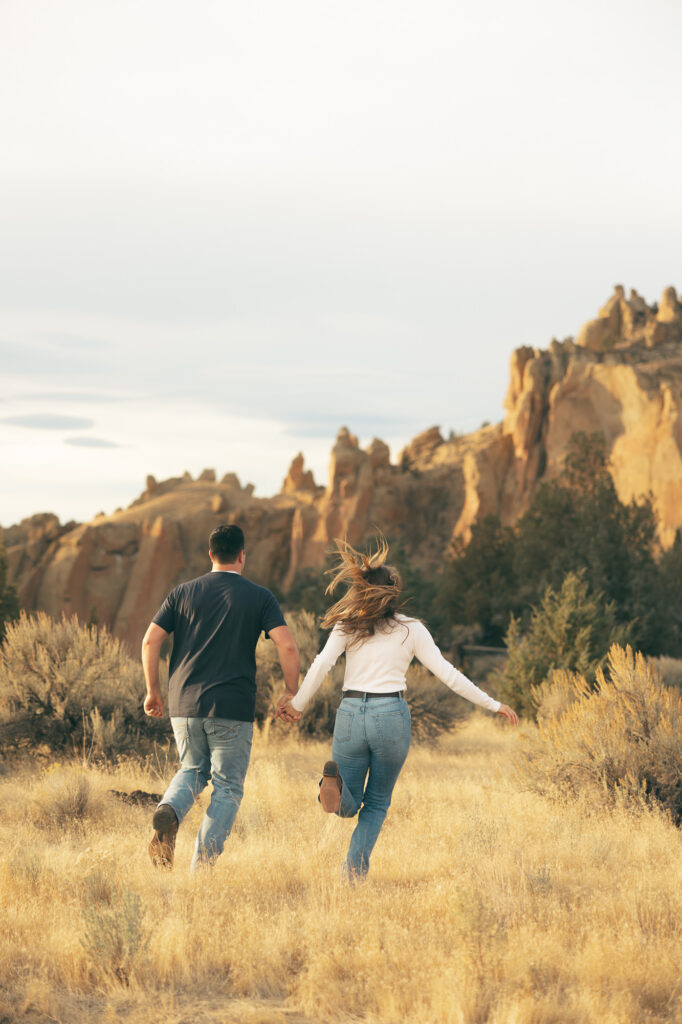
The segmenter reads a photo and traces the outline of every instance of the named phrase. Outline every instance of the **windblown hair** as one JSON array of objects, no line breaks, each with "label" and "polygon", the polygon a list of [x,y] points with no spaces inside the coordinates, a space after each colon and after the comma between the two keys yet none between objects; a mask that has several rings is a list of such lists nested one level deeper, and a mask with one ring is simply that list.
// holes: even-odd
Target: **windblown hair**
[{"label": "windblown hair", "polygon": [[346,540],[335,539],[339,564],[326,572],[333,576],[326,589],[326,594],[333,594],[339,586],[345,584],[348,588],[343,596],[330,607],[321,622],[322,628],[330,629],[339,624],[344,634],[353,638],[348,646],[356,646],[392,621],[402,604],[400,598],[402,583],[399,572],[393,567],[385,564],[390,549],[384,537],[379,537],[376,550],[367,554],[356,551]]}]

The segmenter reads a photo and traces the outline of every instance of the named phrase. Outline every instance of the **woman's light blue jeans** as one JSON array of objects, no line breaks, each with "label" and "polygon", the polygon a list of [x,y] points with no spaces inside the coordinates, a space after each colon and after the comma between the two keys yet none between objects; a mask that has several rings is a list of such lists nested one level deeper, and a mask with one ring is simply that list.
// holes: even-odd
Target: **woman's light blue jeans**
[{"label": "woman's light blue jeans", "polygon": [[353,833],[343,872],[350,880],[363,879],[368,871],[370,858],[391,802],[392,792],[409,750],[411,734],[411,719],[408,704],[403,698],[395,697],[344,698],[337,712],[333,737],[332,757],[338,764],[343,784],[338,816],[349,818],[358,814],[358,823]]},{"label": "woman's light blue jeans", "polygon": [[192,872],[202,865],[213,863],[223,850],[225,841],[231,830],[243,795],[244,780],[249,764],[253,732],[253,723],[221,718],[173,717],[171,722],[182,766],[171,782],[161,802],[172,806],[180,823],[211,778],[213,786],[211,800],[198,832],[191,867]]}]

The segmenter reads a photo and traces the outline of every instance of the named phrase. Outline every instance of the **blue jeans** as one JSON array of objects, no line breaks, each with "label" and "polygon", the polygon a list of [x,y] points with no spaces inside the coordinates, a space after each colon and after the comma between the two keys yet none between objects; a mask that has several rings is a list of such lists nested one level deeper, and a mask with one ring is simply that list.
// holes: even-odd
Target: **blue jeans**
[{"label": "blue jeans", "polygon": [[359,813],[357,825],[353,833],[343,871],[349,879],[362,879],[368,872],[369,860],[389,808],[394,787],[409,750],[411,734],[411,721],[408,703],[401,697],[344,698],[337,712],[333,737],[332,757],[338,764],[343,784],[338,816],[349,818]]},{"label": "blue jeans", "polygon": [[253,723],[221,718],[173,717],[171,722],[182,766],[171,782],[161,802],[172,806],[180,823],[211,778],[213,786],[211,800],[198,832],[191,867],[192,872],[202,864],[211,864],[223,851],[225,840],[232,828],[243,794],[244,780],[249,763],[253,732]]}]

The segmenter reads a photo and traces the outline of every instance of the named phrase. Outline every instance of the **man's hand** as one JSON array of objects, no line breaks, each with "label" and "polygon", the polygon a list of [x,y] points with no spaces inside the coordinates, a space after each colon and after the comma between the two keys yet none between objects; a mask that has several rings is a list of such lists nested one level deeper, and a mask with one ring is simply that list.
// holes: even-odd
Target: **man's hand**
[{"label": "man's hand", "polygon": [[161,644],[170,635],[158,625],[152,622],[146,632],[142,645],[142,662],[147,692],[144,704],[145,713],[151,717],[162,718],[164,710],[164,705],[159,686],[159,667]]},{"label": "man's hand", "polygon": [[302,713],[297,711],[291,706],[292,694],[285,691],[278,701],[274,718],[281,718],[287,722],[293,722],[299,720]]},{"label": "man's hand", "polygon": [[160,691],[155,691],[157,692],[148,693],[144,702],[144,710],[147,715],[153,717],[160,718],[163,716],[164,708],[164,703]]},{"label": "man's hand", "polygon": [[508,705],[502,704],[496,713],[504,717],[508,720],[514,725],[518,725],[518,717],[515,711],[510,707]]}]

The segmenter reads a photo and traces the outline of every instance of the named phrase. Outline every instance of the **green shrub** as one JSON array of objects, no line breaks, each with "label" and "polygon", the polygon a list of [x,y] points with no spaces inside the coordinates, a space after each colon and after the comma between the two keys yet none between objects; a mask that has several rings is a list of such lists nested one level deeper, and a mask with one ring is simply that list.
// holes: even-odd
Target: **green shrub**
[{"label": "green shrub", "polygon": [[439,591],[438,600],[434,601],[429,620],[438,625],[437,633],[441,642],[446,642],[454,624],[475,626],[478,643],[498,645],[508,624],[511,612],[520,608],[518,601],[518,586],[514,569],[516,535],[512,528],[503,526],[497,517],[489,514],[474,523],[468,545],[458,538],[453,545],[454,558],[446,565]]},{"label": "green shrub", "polygon": [[682,823],[682,695],[675,689],[664,685],[656,668],[641,655],[615,645],[609,651],[606,669],[598,669],[594,686],[582,675],[574,677],[574,701],[560,716],[542,721],[528,733],[519,764],[522,775],[537,790],[550,794],[577,795],[588,791],[596,800],[610,802],[618,794],[635,801],[653,802],[666,809],[677,824]]},{"label": "green shrub", "polygon": [[523,633],[520,621],[513,617],[505,638],[509,655],[497,681],[500,698],[524,715],[535,716],[537,708],[534,691],[558,669],[582,673],[590,682],[594,680],[596,671],[603,662],[610,645],[627,640],[627,629],[617,623],[613,604],[604,602],[600,595],[591,594],[584,576],[581,572],[568,574],[558,592],[548,586],[538,607],[532,609],[529,627]]},{"label": "green shrub", "polygon": [[141,666],[127,655],[121,643],[104,629],[94,630],[82,625],[75,616],[57,621],[40,612],[32,616],[22,613],[18,620],[8,625],[5,641],[0,652],[0,721],[6,746],[17,748],[43,744],[53,750],[69,749],[97,757],[109,757],[118,753],[149,748],[154,739],[167,735],[169,723],[146,717],[143,710],[144,684]]}]

